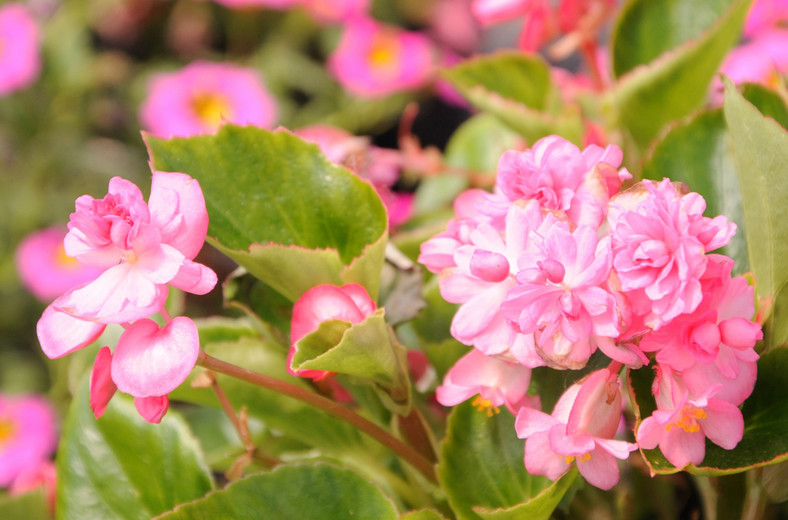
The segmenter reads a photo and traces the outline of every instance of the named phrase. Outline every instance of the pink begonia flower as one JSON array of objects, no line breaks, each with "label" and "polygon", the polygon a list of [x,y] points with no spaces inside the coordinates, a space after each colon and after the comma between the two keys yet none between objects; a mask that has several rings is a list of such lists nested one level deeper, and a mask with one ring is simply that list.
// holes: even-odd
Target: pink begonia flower
[{"label": "pink begonia flower", "polygon": [[680,315],[657,331],[646,334],[640,341],[640,348],[646,351],[657,351],[657,362],[682,374],[682,380],[691,393],[698,395],[717,384],[721,387],[714,397],[739,405],[751,394],[756,380],[758,355],[754,350],[755,343],[763,337],[761,326],[751,320],[754,314],[754,288],[742,277],[731,278],[733,260],[721,255],[709,255],[706,271],[700,280],[704,299],[693,313]]},{"label": "pink begonia flower", "polygon": [[215,63],[200,61],[193,63],[174,73],[155,75],[149,84],[148,95],[140,109],[140,118],[143,128],[155,135],[166,138],[175,136],[180,137],[214,133],[224,122],[242,125],[252,125],[264,128],[271,128],[277,119],[277,107],[274,99],[263,86],[257,71],[225,63]]},{"label": "pink begonia flower", "polygon": [[690,393],[669,367],[658,367],[655,383],[655,393],[657,408],[651,416],[643,420],[638,427],[636,435],[639,446],[645,449],[653,449],[658,446],[669,462],[678,468],[682,468],[689,464],[700,464],[705,456],[705,440],[707,436],[712,442],[725,449],[733,449],[742,438],[744,427],[742,414],[738,406],[715,397],[722,385],[714,385],[697,396]]},{"label": "pink begonia flower", "polygon": [[755,0],[751,6],[745,22],[743,35],[755,37],[763,33],[763,30],[773,28],[788,20],[788,0]]},{"label": "pink begonia flower", "polygon": [[93,281],[66,292],[48,307],[39,321],[37,331],[42,348],[49,358],[60,357],[88,344],[101,335],[103,324],[135,321],[160,311],[168,294],[168,284],[194,294],[206,294],[216,285],[216,274],[205,266],[192,261],[203,245],[207,233],[208,217],[202,192],[198,182],[187,175],[178,173],[154,172],[149,205],[144,202],[140,190],[132,183],[116,176],[110,182],[108,195],[98,200],[86,195],[76,200],[76,210],[71,216],[68,233],[64,242],[66,253],[89,265],[104,269],[101,275]]},{"label": "pink begonia flower", "polygon": [[498,165],[497,185],[505,196],[512,201],[520,199],[535,199],[546,209],[563,211],[573,223],[587,225],[596,229],[604,221],[609,196],[607,176],[614,176],[622,181],[632,177],[625,169],[618,170],[623,157],[621,150],[614,145],[604,148],[593,145],[582,151],[570,142],[558,136],[548,136],[536,142],[532,148],[523,152],[508,151],[503,154]]},{"label": "pink begonia flower", "polygon": [[67,230],[59,227],[52,227],[32,233],[20,242],[15,254],[15,258],[18,272],[23,285],[38,299],[44,301],[50,301],[72,288],[93,280],[101,273],[100,269],[83,264],[74,258],[66,255],[63,243]]},{"label": "pink begonia flower", "polygon": [[523,333],[537,333],[537,349],[549,366],[575,369],[583,367],[598,345],[596,337],[617,338],[620,332],[619,315],[615,297],[606,286],[611,273],[612,255],[608,236],[599,240],[594,229],[582,225],[570,233],[568,223],[558,221],[540,234],[541,242],[538,253],[521,255],[517,283],[508,293],[501,307],[503,315],[516,322]]},{"label": "pink begonia flower", "polygon": [[541,366],[543,362],[534,349],[532,330],[524,330],[525,334],[519,333],[502,311],[502,304],[515,284],[515,275],[518,269],[518,259],[528,246],[527,242],[531,235],[542,233],[556,218],[552,215],[545,216],[536,201],[520,201],[510,206],[503,231],[487,223],[481,223],[470,232],[468,244],[459,245],[454,251],[453,256],[456,267],[445,268],[440,274],[439,281],[441,296],[448,302],[462,304],[452,320],[451,335],[463,343],[474,346],[487,355],[498,355],[509,354],[520,362],[530,367]]},{"label": "pink begonia flower", "polygon": [[512,413],[516,413],[523,406],[538,407],[538,398],[527,396],[531,375],[531,369],[517,363],[512,363],[499,358],[485,355],[474,348],[454,364],[445,377],[443,384],[436,389],[437,402],[445,406],[453,406],[472,397],[477,396],[473,403],[481,411],[486,411],[488,416],[498,413],[504,404]]},{"label": "pink begonia flower", "polygon": [[39,45],[39,31],[37,23],[26,6],[21,3],[12,2],[0,6],[0,97],[26,87],[33,83],[39,75],[41,67],[41,59]]},{"label": "pink begonia flower", "polygon": [[299,0],[300,6],[319,22],[326,24],[345,22],[365,15],[369,11],[370,0]]},{"label": "pink begonia flower", "polygon": [[646,180],[611,199],[608,215],[613,245],[613,267],[623,290],[632,303],[633,312],[642,318],[647,328],[656,329],[681,314],[693,312],[698,306],[702,298],[700,279],[705,270],[707,261],[706,253],[727,244],[736,231],[736,225],[723,216],[712,218],[702,217],[706,201],[697,193],[681,194],[668,178],[658,183]]},{"label": "pink begonia flower", "polygon": [[56,420],[55,412],[49,403],[40,397],[31,395],[21,396],[0,395],[0,487],[7,487],[22,473],[36,469],[47,460],[54,451],[57,443]]},{"label": "pink begonia flower", "polygon": [[622,400],[618,376],[606,368],[592,373],[582,381],[569,387],[557,402],[551,416],[529,407],[520,408],[515,425],[518,437],[526,439],[524,463],[528,472],[555,480],[569,470],[572,462],[576,462],[581,475],[591,484],[602,489],[610,489],[619,481],[619,471],[616,459],[624,460],[637,448],[636,444],[613,439],[621,422]]},{"label": "pink begonia flower", "polygon": [[378,307],[370,297],[365,288],[358,284],[353,283],[340,286],[324,284],[313,287],[304,293],[294,305],[291,323],[291,344],[288,355],[287,366],[288,371],[295,376],[311,378],[317,380],[327,378],[332,373],[320,370],[293,370],[292,365],[293,359],[298,349],[296,343],[309,334],[317,330],[322,322],[330,320],[338,320],[348,322],[352,324],[360,323],[373,314]]},{"label": "pink begonia flower", "polygon": [[43,488],[44,493],[50,513],[54,516],[56,503],[57,481],[56,465],[51,460],[45,460],[38,465],[22,471],[16,478],[11,485],[8,491],[10,496],[20,495],[36,489]]},{"label": "pink begonia flower", "polygon": [[327,65],[330,72],[349,92],[362,97],[379,97],[399,91],[415,89],[423,86],[430,80],[434,70],[433,48],[428,38],[420,33],[404,31],[392,26],[385,25],[368,18],[358,18],[347,23],[339,45],[328,59]]}]

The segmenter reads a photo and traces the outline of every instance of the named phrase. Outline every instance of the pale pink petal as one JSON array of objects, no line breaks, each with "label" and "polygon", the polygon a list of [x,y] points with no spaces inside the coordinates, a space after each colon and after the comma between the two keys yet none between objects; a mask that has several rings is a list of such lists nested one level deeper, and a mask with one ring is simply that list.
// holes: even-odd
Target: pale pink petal
[{"label": "pale pink petal", "polygon": [[54,303],[47,307],[38,322],[37,327],[37,336],[43,351],[50,359],[58,358],[89,345],[99,337],[107,326],[101,323],[78,319],[55,308]]},{"label": "pale pink petal", "polygon": [[169,400],[167,395],[162,396],[138,397],[134,397],[134,405],[140,415],[146,422],[159,424],[168,410]]},{"label": "pale pink petal", "polygon": [[176,276],[167,283],[172,286],[192,294],[203,295],[208,293],[216,286],[217,280],[217,275],[213,270],[202,264],[197,263],[190,260],[184,260]]},{"label": "pale pink petal", "polygon": [[151,192],[148,203],[150,210],[152,223],[158,226],[161,231],[161,241],[176,248],[189,260],[193,259],[201,249],[205,241],[209,220],[202,191],[198,181],[185,174],[179,173],[167,173],[158,171],[153,173],[151,188]]},{"label": "pale pink petal", "polygon": [[705,455],[705,435],[701,432],[687,432],[679,427],[675,426],[665,433],[660,444],[660,449],[669,462],[678,468],[682,468],[691,463],[697,465],[701,463]]},{"label": "pale pink petal", "polygon": [[161,329],[154,321],[146,319],[137,321],[127,328],[119,340],[112,359],[111,369],[112,377],[120,390],[137,397],[163,396],[178,387],[187,377],[195,365],[199,351],[199,336],[194,322],[187,317],[177,317]]},{"label": "pale pink petal", "polygon": [[548,441],[548,436],[546,432],[539,432],[529,437],[525,444],[525,453],[524,460],[526,469],[530,474],[539,475],[543,475],[554,481],[569,470],[570,465],[566,458],[553,452]]},{"label": "pale pink petal", "polygon": [[117,388],[111,377],[111,368],[112,354],[109,347],[105,346],[99,350],[95,359],[90,378],[90,405],[96,419],[100,418],[104,413]]},{"label": "pale pink petal", "polygon": [[741,441],[744,429],[744,423],[742,414],[738,407],[734,405],[719,399],[710,399],[705,409],[707,417],[699,421],[701,424],[704,434],[713,442],[724,449],[731,450]]},{"label": "pale pink petal", "polygon": [[586,460],[579,457],[576,459],[578,468],[581,475],[592,485],[603,490],[608,490],[613,488],[619,481],[619,473],[618,464],[616,458],[604,450],[600,449],[596,449],[589,454],[590,459]]}]

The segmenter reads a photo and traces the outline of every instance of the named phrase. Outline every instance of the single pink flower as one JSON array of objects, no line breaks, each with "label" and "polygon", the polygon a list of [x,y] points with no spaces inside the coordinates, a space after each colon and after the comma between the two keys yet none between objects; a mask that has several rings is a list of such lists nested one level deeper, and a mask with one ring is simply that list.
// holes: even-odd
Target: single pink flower
[{"label": "single pink flower", "polygon": [[656,329],[681,314],[693,312],[698,306],[702,298],[700,279],[706,268],[706,253],[727,244],[736,231],[736,226],[721,215],[713,219],[703,216],[706,201],[697,193],[681,194],[667,178],[658,183],[646,180],[611,199],[608,215],[613,247],[613,266],[622,289],[631,302],[634,314],[641,317],[647,328]]},{"label": "single pink flower", "polygon": [[302,338],[317,330],[322,322],[332,320],[338,320],[353,324],[362,322],[376,311],[377,305],[370,297],[365,288],[358,284],[353,283],[341,286],[337,286],[325,284],[316,286],[305,292],[294,305],[291,324],[291,344],[288,356],[287,367],[291,374],[301,377],[306,377],[318,380],[328,377],[332,373],[319,370],[295,370],[291,368],[294,357],[298,349],[297,344]]},{"label": "single pink flower", "polygon": [[51,358],[60,357],[95,340],[103,329],[103,324],[135,321],[160,311],[168,294],[168,284],[194,294],[205,294],[215,286],[217,280],[214,271],[192,260],[203,245],[207,233],[208,217],[199,183],[185,174],[154,172],[149,205],[144,202],[141,192],[134,184],[118,177],[111,179],[108,196],[98,200],[86,195],[79,198],[69,223],[69,232],[64,241],[66,253],[84,263],[105,270],[95,280],[66,292],[48,307],[39,321],[37,330],[42,349]]},{"label": "single pink flower", "polygon": [[4,96],[30,85],[37,79],[41,68],[41,61],[39,45],[39,29],[37,23],[25,5],[21,3],[12,2],[0,6],[0,97]]},{"label": "single pink flower", "polygon": [[56,420],[55,413],[50,404],[39,396],[18,396],[0,395],[0,487],[9,486],[20,474],[37,469],[47,460],[54,451],[57,443]]},{"label": "single pink flower", "polygon": [[477,396],[473,404],[490,416],[500,411],[500,407],[504,405],[514,414],[523,406],[537,407],[537,398],[527,396],[531,375],[531,369],[517,363],[509,362],[499,358],[485,355],[474,348],[454,364],[447,374],[442,385],[436,389],[436,397],[439,403],[445,406],[453,406],[472,397]]},{"label": "single pink flower", "polygon": [[100,269],[83,264],[74,258],[66,255],[63,243],[67,230],[59,227],[52,227],[28,235],[18,246],[15,257],[18,273],[23,284],[34,296],[43,301],[50,301],[76,286],[92,281],[101,273]]},{"label": "single pink flower", "polygon": [[192,63],[179,71],[155,76],[149,84],[148,96],[140,108],[140,118],[143,128],[160,137],[185,136],[214,133],[223,123],[258,126],[271,129],[277,117],[277,107],[274,98],[267,92],[256,71],[225,63],[213,63],[201,61]]},{"label": "single pink flower", "polygon": [[428,38],[419,33],[400,30],[395,27],[381,24],[369,18],[358,18],[347,23],[339,45],[329,58],[327,65],[331,73],[349,92],[362,97],[378,97],[402,90],[416,89],[426,84],[433,74],[433,49]]},{"label": "single pink flower", "polygon": [[526,407],[519,410],[515,425],[518,437],[526,439],[524,463],[529,473],[539,475],[555,480],[569,470],[575,461],[581,474],[590,484],[602,489],[610,489],[620,480],[617,459],[625,460],[631,451],[637,450],[637,445],[614,439],[621,420],[622,401],[618,376],[606,369],[589,374],[584,380],[569,387],[557,402],[551,415]]},{"label": "single pink flower", "polygon": [[726,401],[715,398],[722,385],[715,385],[697,396],[690,393],[670,368],[660,367],[654,384],[657,408],[652,415],[641,422],[636,434],[639,447],[652,450],[658,446],[669,462],[678,468],[682,468],[689,464],[700,464],[705,456],[705,442],[706,438],[725,449],[733,449],[742,438],[744,427],[742,414],[737,406]]}]

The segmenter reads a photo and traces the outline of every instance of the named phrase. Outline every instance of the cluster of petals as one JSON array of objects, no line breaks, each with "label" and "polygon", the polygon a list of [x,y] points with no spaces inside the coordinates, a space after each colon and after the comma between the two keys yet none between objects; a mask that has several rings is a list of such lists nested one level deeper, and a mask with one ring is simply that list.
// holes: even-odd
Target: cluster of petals
[{"label": "cluster of petals", "polygon": [[327,63],[328,69],[341,85],[351,93],[358,96],[368,98],[379,97],[399,91],[416,89],[425,85],[432,77],[434,70],[434,49],[429,39],[421,33],[402,30],[393,26],[380,23],[368,17],[359,17],[346,22],[339,45],[329,57]]},{"label": "cluster of petals", "polygon": [[[102,272],[97,278],[67,291],[52,302],[45,310],[37,325],[37,334],[43,351],[49,358],[58,358],[88,345],[97,339],[109,323],[123,324],[125,329],[114,351],[100,351],[94,367],[94,375],[111,366],[111,381],[119,389],[141,399],[158,402],[161,408],[167,394],[183,381],[195,364],[200,349],[195,324],[187,318],[175,318],[162,328],[148,317],[162,311],[170,286],[195,294],[204,294],[212,290],[217,281],[216,274],[209,268],[192,260],[202,248],[207,233],[208,217],[202,192],[198,182],[187,175],[179,173],[154,172],[151,193],[147,204],[136,185],[117,176],[110,180],[108,194],[101,200],[85,195],[77,199],[75,212],[71,214],[64,246],[66,254]],[[113,391],[92,384],[91,398],[95,410],[103,410]]]},{"label": "cluster of petals", "polygon": [[39,33],[38,25],[32,14],[23,3],[11,2],[0,6],[0,97],[4,96],[29,86],[36,80],[40,72],[41,64]]},{"label": "cluster of petals", "polygon": [[334,320],[355,324],[362,322],[376,311],[377,305],[371,298],[365,288],[358,284],[352,283],[341,286],[323,284],[313,287],[300,296],[294,305],[291,322],[291,344],[288,355],[287,366],[289,372],[294,375],[319,380],[324,379],[332,374],[323,370],[300,369],[292,369],[293,360],[298,350],[298,342],[305,337],[318,329],[323,322]]},{"label": "cluster of petals", "polygon": [[[525,463],[528,471],[556,479],[576,460],[581,473],[591,484],[607,490],[619,480],[616,459],[625,459],[637,445],[614,439],[622,414],[616,366],[637,369],[656,360],[658,411],[641,423],[637,439],[643,449],[661,447],[667,458],[678,467],[703,460],[705,437],[729,450],[741,440],[741,414],[737,407],[752,393],[757,373],[755,343],[763,337],[760,325],[752,321],[754,310],[753,289],[743,277],[732,277],[733,259],[712,252],[728,243],[737,229],[725,216],[704,217],[705,199],[668,180],[641,182],[622,192],[622,184],[632,177],[621,165],[622,153],[617,147],[590,145],[582,150],[556,135],[537,141],[530,150],[506,152],[500,160],[494,193],[471,189],[455,200],[455,215],[445,230],[422,244],[419,262],[437,276],[442,298],[459,306],[451,325],[452,336],[474,349],[450,370],[437,395],[441,404],[452,405],[478,394],[475,404],[486,408],[505,406],[516,413],[519,437],[527,438]],[[582,369],[597,350],[612,360],[610,368],[598,371],[569,389],[549,416],[527,397],[531,368]]]},{"label": "cluster of petals", "polygon": [[19,478],[26,478],[26,475],[37,470],[47,464],[57,445],[57,422],[54,410],[48,402],[39,396],[31,395],[0,395],[0,488],[16,484]]},{"label": "cluster of petals", "polygon": [[197,61],[176,72],[158,74],[151,79],[148,86],[148,94],[140,109],[140,117],[142,128],[159,137],[183,137],[214,133],[222,124],[229,123],[270,128],[275,124],[278,111],[276,101],[265,88],[257,71],[226,63],[217,63]]},{"label": "cluster of petals", "polygon": [[72,288],[95,279],[101,273],[100,269],[83,264],[74,258],[66,255],[63,243],[67,231],[65,227],[54,226],[30,234],[21,241],[15,253],[15,260],[20,280],[24,286],[36,297],[41,301],[48,302]]},{"label": "cluster of petals", "polygon": [[588,482],[601,489],[610,489],[620,480],[617,459],[623,460],[637,448],[636,444],[614,439],[622,418],[622,400],[618,376],[606,368],[592,373],[583,380],[569,387],[559,399],[550,415],[533,408],[523,407],[518,413],[515,425],[518,437],[526,439],[524,463],[529,473],[546,476],[554,481],[571,468],[571,463],[576,462],[579,471]]}]

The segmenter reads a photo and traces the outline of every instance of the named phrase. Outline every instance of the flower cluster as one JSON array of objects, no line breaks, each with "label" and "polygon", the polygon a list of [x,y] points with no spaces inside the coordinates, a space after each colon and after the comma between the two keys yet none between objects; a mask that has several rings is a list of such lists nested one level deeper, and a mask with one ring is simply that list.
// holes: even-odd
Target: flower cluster
[{"label": "flower cluster", "polygon": [[[125,329],[112,353],[108,347],[102,348],[97,355],[91,379],[91,405],[97,417],[102,414],[116,389],[134,395],[138,411],[147,421],[158,422],[168,408],[167,394],[183,382],[195,364],[200,349],[196,325],[187,317],[170,318],[164,307],[170,286],[195,294],[205,294],[215,287],[218,278],[211,269],[193,260],[202,247],[207,233],[208,217],[202,192],[198,182],[185,174],[154,172],[152,181],[151,194],[147,203],[136,185],[117,176],[110,180],[108,194],[101,200],[85,195],[77,199],[75,212],[71,214],[64,245],[65,253],[82,263],[100,270],[101,274],[93,280],[68,290],[49,305],[38,322],[37,333],[43,351],[49,358],[57,358],[84,347],[97,340],[108,324],[122,324]],[[161,313],[167,323],[163,328],[149,317]]]},{"label": "flower cluster", "polygon": [[[669,181],[643,181],[621,192],[630,175],[621,165],[622,154],[619,148],[591,145],[582,150],[560,137],[550,136],[537,141],[531,150],[506,152],[500,159],[494,193],[472,190],[459,197],[446,231],[423,243],[419,261],[438,276],[443,299],[460,305],[451,325],[452,336],[475,349],[449,372],[437,399],[449,406],[478,393],[484,406],[506,405],[517,413],[518,436],[527,438],[525,462],[529,472],[557,479],[575,460],[588,482],[607,490],[619,480],[615,458],[624,459],[637,445],[613,439],[623,416],[617,371],[624,365],[634,370],[656,360],[657,377],[654,387],[658,409],[642,422],[636,434],[640,447],[648,449],[659,445],[668,460],[678,467],[703,461],[705,437],[725,448],[733,448],[742,437],[743,421],[738,407],[753,390],[756,372],[755,342],[763,336],[759,325],[750,321],[754,313],[753,291],[744,278],[731,276],[733,260],[711,252],[729,243],[737,227],[723,216],[704,218],[705,202],[701,196]],[[566,391],[549,417],[526,399],[531,368],[583,369],[597,350],[612,360],[608,368],[593,373]]]}]

